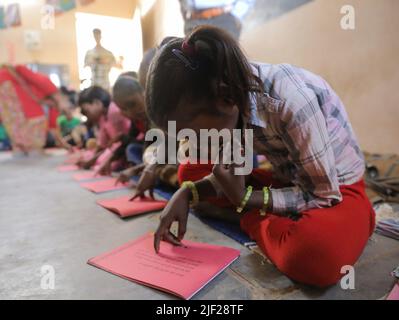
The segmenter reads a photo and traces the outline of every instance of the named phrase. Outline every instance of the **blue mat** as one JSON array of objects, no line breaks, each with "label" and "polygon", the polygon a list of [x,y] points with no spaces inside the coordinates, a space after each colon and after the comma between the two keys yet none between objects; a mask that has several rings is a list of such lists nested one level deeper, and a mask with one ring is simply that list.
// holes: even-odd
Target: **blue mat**
[{"label": "blue mat", "polygon": [[190,212],[195,216],[204,223],[216,230],[224,234],[234,240],[245,246],[251,246],[256,244],[256,242],[252,241],[241,229],[238,225],[229,223],[218,219],[210,218],[200,217],[193,212]]}]

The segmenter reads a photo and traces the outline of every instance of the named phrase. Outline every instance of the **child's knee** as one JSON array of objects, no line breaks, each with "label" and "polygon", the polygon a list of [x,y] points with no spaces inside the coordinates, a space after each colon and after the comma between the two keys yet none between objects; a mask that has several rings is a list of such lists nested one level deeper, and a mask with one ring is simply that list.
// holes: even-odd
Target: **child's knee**
[{"label": "child's knee", "polygon": [[305,284],[320,287],[327,287],[338,282],[342,275],[341,276],[340,270],[344,264],[342,262],[343,258],[338,249],[332,247],[330,243],[325,243],[309,239],[310,240],[304,240],[290,246],[289,250],[285,251],[283,256],[278,266],[281,271],[294,280]]}]

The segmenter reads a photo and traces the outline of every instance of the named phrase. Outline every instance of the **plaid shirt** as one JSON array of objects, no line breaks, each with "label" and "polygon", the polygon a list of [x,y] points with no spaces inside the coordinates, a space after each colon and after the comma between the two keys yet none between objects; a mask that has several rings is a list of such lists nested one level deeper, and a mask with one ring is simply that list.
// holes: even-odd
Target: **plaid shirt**
[{"label": "plaid shirt", "polygon": [[261,103],[257,105],[252,98],[251,115],[246,127],[254,129],[254,148],[258,154],[265,155],[272,164],[278,179],[292,186],[280,189],[272,189],[273,211],[277,213],[298,212],[314,208],[329,207],[341,201],[342,197],[339,186],[352,184],[362,179],[364,172],[364,159],[349,121],[343,103],[331,87],[322,78],[303,69],[286,64],[275,65],[267,64],[253,64],[255,74],[264,82],[265,91]]}]

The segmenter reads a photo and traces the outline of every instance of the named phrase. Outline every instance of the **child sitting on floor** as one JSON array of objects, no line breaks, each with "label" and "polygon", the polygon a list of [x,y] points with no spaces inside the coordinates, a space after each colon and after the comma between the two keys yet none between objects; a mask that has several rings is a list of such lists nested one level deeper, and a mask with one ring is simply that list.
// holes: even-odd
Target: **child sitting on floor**
[{"label": "child sitting on floor", "polygon": [[[249,63],[235,40],[218,28],[203,26],[196,29],[185,39],[175,39],[160,49],[151,65],[147,79],[146,102],[148,116],[158,126],[166,130],[170,121],[176,121],[177,131],[188,127],[198,134],[201,129],[226,129],[230,132],[234,129],[253,129],[253,145],[258,154],[266,156],[273,166],[273,172],[255,168],[248,176],[236,175],[237,164],[180,164],[179,169],[179,180],[183,185],[168,203],[154,238],[154,248],[158,252],[161,239],[178,245],[185,234],[190,201],[194,207],[200,200],[229,208],[231,216],[241,212],[241,227],[258,245],[279,270],[295,281],[322,287],[334,284],[342,277],[341,268],[346,265],[354,265],[361,254],[374,228],[374,211],[365,193],[365,186],[363,180],[364,160],[343,104],[339,97],[325,80],[309,71],[287,64]],[[173,221],[178,221],[179,227],[177,237],[170,230]]]},{"label": "child sitting on floor", "polygon": [[79,118],[73,115],[73,111],[71,108],[64,110],[62,114],[57,118],[57,123],[63,137],[70,145],[75,146],[80,149],[84,147],[84,138],[87,134],[87,130],[85,126],[81,122]]},{"label": "child sitting on floor", "polygon": [[[132,126],[128,136],[126,136],[122,145],[119,150],[125,150],[127,159],[133,166],[121,172],[118,178],[118,182],[126,182],[135,176],[140,175],[140,178],[135,190],[134,198],[141,196],[148,190],[153,198],[153,190],[158,181],[167,186],[177,187],[177,166],[163,165],[153,165],[150,158],[153,151],[151,148],[145,148],[149,144],[144,142],[144,132],[146,131],[148,122],[145,112],[145,105],[143,91],[138,81],[131,77],[124,76],[119,78],[116,82],[113,89],[113,97],[115,102],[125,116],[131,120]],[[143,149],[145,150],[143,157]]]},{"label": "child sitting on floor", "polygon": [[91,125],[98,127],[97,144],[94,154],[90,159],[77,162],[79,166],[85,169],[89,169],[95,165],[98,159],[107,151],[108,153],[101,163],[97,163],[99,173],[105,172],[109,173],[112,169],[116,169],[120,165],[117,163],[114,164],[114,168],[111,168],[111,164],[107,161],[112,155],[119,145],[124,135],[128,134],[130,127],[130,120],[123,116],[120,110],[115,103],[111,101],[111,96],[107,91],[98,86],[94,86],[84,90],[80,93],[78,103]]}]

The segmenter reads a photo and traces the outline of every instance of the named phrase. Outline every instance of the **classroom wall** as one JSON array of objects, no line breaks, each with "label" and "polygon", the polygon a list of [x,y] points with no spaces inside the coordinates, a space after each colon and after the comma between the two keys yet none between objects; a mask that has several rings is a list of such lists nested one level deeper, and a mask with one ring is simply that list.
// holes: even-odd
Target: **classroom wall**
[{"label": "classroom wall", "polygon": [[[132,19],[136,4],[136,0],[97,0],[86,6],[79,6],[74,10],[69,11],[55,17],[55,30],[41,30],[41,9],[45,0],[38,0],[31,4],[24,4],[24,1],[20,1],[21,5],[21,13],[22,25],[11,29],[0,30],[0,63],[9,62],[11,45],[14,57],[12,62],[19,63],[26,63],[67,64],[69,67],[71,83],[75,88],[79,88],[79,80],[77,58],[76,33],[75,26],[75,12],[81,12],[97,14]],[[40,30],[42,45],[41,50],[37,51],[27,51],[24,44],[24,30]]]},{"label": "classroom wall", "polygon": [[[315,0],[242,35],[241,41],[243,47],[251,59],[273,63],[287,62],[306,68],[323,76],[338,93],[344,102],[363,150],[374,152],[392,152],[399,153],[399,68],[398,64],[399,50],[399,20],[397,16],[399,9],[399,0]],[[342,6],[348,4],[355,7],[355,30],[342,30],[340,26],[341,15],[340,10]]]},{"label": "classroom wall", "polygon": [[179,0],[157,0],[145,16],[142,17],[143,43],[144,50],[147,50],[156,46],[167,36],[171,36],[184,37],[184,22],[181,13]]},{"label": "classroom wall", "polygon": [[[399,11],[399,0],[314,0],[262,25],[242,34],[241,44],[251,59],[274,63],[287,62],[306,68],[323,76],[341,96],[363,149],[372,152],[392,152],[399,153],[399,144],[396,140],[399,136],[399,91],[396,87],[399,83],[399,70],[397,61],[399,52],[399,21],[396,16]],[[22,27],[0,31],[0,63],[8,61],[8,42],[14,46],[15,58],[17,63],[37,62],[42,63],[64,63],[69,65],[73,85],[77,87],[79,82],[76,52],[76,39],[74,23],[74,10],[57,17],[55,30],[42,30],[42,50],[35,52],[26,52],[23,42],[23,31],[29,29],[40,29],[40,5],[31,5],[22,8]],[[145,49],[157,44],[166,35],[182,35],[182,20],[176,0],[158,0],[142,21]],[[78,7],[78,11],[128,18],[132,18],[135,6],[135,0],[96,0],[93,4],[83,7]],[[356,17],[356,30],[342,30],[340,26],[341,15],[340,10],[342,6],[347,4],[354,5]]]}]

